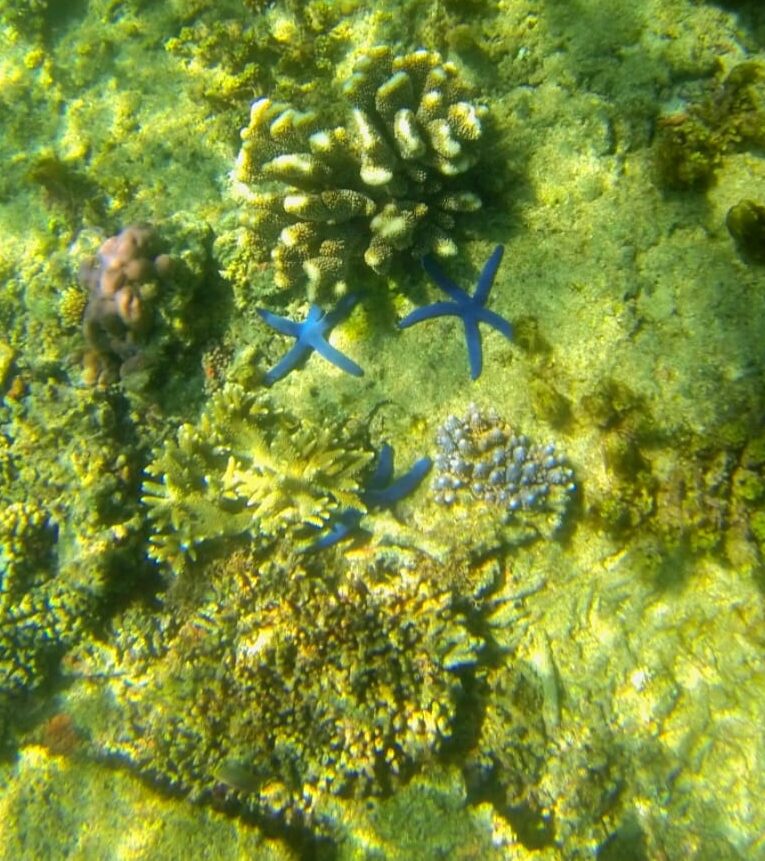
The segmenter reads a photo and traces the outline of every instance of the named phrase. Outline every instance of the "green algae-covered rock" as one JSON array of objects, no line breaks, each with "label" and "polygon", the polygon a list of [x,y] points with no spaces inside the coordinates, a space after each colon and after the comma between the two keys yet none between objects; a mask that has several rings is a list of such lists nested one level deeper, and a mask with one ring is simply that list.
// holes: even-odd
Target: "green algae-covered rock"
[{"label": "green algae-covered rock", "polygon": [[14,766],[3,766],[0,776],[1,859],[8,861],[17,858],[76,859],[82,861],[119,857],[136,861],[176,861],[179,850],[194,856],[225,859],[246,858],[262,861],[295,861],[299,856],[284,843],[266,837],[254,826],[245,826],[212,811],[202,811],[178,800],[158,794],[126,772],[103,768],[80,758],[66,758],[40,745],[26,745]]}]

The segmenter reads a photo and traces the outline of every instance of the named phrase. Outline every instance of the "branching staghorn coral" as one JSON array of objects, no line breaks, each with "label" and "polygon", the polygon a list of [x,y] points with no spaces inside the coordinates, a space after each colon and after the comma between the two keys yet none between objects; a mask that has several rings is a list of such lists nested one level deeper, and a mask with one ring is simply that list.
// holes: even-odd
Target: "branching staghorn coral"
[{"label": "branching staghorn coral", "polygon": [[370,50],[360,58],[342,93],[349,104],[346,123],[327,129],[318,115],[261,97],[252,106],[249,124],[242,132],[243,144],[234,174],[236,192],[245,202],[243,218],[247,239],[261,259],[273,258],[277,286],[290,289],[306,281],[311,300],[345,292],[349,265],[360,256],[375,273],[386,273],[395,257],[402,252],[418,258],[429,252],[442,257],[457,253],[451,234],[457,214],[476,211],[482,204],[479,198],[460,179],[476,162],[486,108],[468,100],[468,90],[455,65],[424,49],[398,57],[383,45]]},{"label": "branching staghorn coral", "polygon": [[372,456],[362,449],[345,447],[330,428],[305,425],[283,411],[273,407],[266,395],[255,396],[230,384],[214,395],[197,425],[183,424],[175,440],[169,440],[148,467],[143,499],[153,523],[151,556],[179,573],[190,559],[195,559],[200,544],[233,535],[250,534],[253,538],[298,532],[304,525],[323,526],[336,510],[352,507],[364,509],[359,496],[359,475]]}]

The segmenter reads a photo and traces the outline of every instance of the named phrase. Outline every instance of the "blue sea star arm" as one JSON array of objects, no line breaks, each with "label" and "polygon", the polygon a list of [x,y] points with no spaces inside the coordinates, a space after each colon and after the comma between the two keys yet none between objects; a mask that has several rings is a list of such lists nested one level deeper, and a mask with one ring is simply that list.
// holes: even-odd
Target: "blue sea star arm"
[{"label": "blue sea star arm", "polygon": [[486,302],[504,253],[504,246],[497,245],[486,262],[480,274],[476,289],[472,297],[473,301],[483,306]]},{"label": "blue sea star arm", "polygon": [[482,347],[480,334],[477,323],[474,319],[465,317],[463,319],[471,376],[471,380],[476,380],[482,371]]},{"label": "blue sea star arm", "polygon": [[426,273],[436,285],[451,297],[454,302],[461,303],[470,299],[469,295],[463,290],[443,272],[432,255],[428,254],[422,258],[422,265]]},{"label": "blue sea star arm", "polygon": [[491,326],[497,330],[507,338],[512,340],[512,328],[509,322],[496,313],[483,308],[476,308],[462,316],[464,326],[472,380],[478,379],[482,369],[482,354],[481,339],[478,322],[484,323]]},{"label": "blue sea star arm", "polygon": [[419,322],[441,316],[460,316],[460,306],[454,302],[442,301],[415,309],[411,312],[398,323],[399,328],[407,328]]},{"label": "blue sea star arm", "polygon": [[390,483],[393,475],[394,466],[393,457],[393,449],[390,444],[384,443],[378,456],[376,466],[367,486],[370,489],[381,489]]},{"label": "blue sea star arm", "polygon": [[426,255],[422,261],[423,268],[432,280],[451,297],[452,301],[441,301],[414,310],[399,322],[399,328],[407,328],[417,323],[440,316],[457,316],[463,321],[472,380],[477,379],[482,369],[482,349],[478,323],[484,323],[494,328],[508,339],[512,339],[512,328],[509,322],[495,312],[489,310],[484,307],[503,256],[504,250],[503,246],[497,245],[481,271],[475,293],[471,296],[461,289],[443,273],[431,255]]},{"label": "blue sea star arm", "polygon": [[335,308],[325,314],[323,318],[325,324],[327,328],[326,331],[329,331],[348,316],[358,302],[360,297],[356,294],[346,294],[340,298]]},{"label": "blue sea star arm", "polygon": [[326,314],[316,305],[311,305],[304,321],[298,322],[276,315],[265,309],[256,309],[265,322],[283,334],[296,338],[297,342],[277,364],[265,374],[264,383],[269,386],[281,379],[294,369],[311,351],[315,351],[342,370],[355,376],[363,376],[363,370],[353,361],[328,343],[326,339],[334,326],[347,316],[358,300],[355,295],[348,295],[342,298],[334,310]]},{"label": "blue sea star arm", "polygon": [[423,457],[416,461],[409,471],[394,481],[389,483],[384,487],[377,488],[371,487],[362,494],[363,501],[370,507],[389,508],[416,489],[430,469],[433,461],[428,457]]},{"label": "blue sea star arm", "polygon": [[[328,343],[326,337],[333,328],[340,322],[345,319],[358,302],[358,296],[354,294],[345,294],[333,310],[318,318],[316,325],[308,334],[307,339],[315,351],[344,371],[355,376],[363,376],[363,369],[349,358]],[[318,306],[312,306],[312,310]]]},{"label": "blue sea star arm", "polygon": [[316,343],[312,343],[311,345],[315,351],[328,361],[347,373],[358,377],[363,376],[363,369],[348,357],[324,340],[317,340]]},{"label": "blue sea star arm", "polygon": [[357,509],[350,508],[344,511],[334,520],[330,523],[328,531],[314,542],[301,552],[313,552],[331,547],[340,542],[359,529],[363,512]]},{"label": "blue sea star arm", "polygon": [[256,308],[257,313],[267,324],[281,333],[297,339],[300,335],[301,323],[273,313],[263,308]]},{"label": "blue sea star arm", "polygon": [[[431,468],[432,462],[429,457],[424,457],[415,462],[408,472],[391,482],[393,471],[393,449],[386,443],[381,449],[374,472],[365,488],[360,494],[361,499],[368,508],[390,508],[416,488]],[[359,529],[363,513],[353,507],[341,512],[330,521],[328,531],[315,542],[306,548],[304,552],[311,552],[335,545]]]},{"label": "blue sea star arm", "polygon": [[298,342],[280,359],[278,363],[265,374],[263,379],[265,386],[270,386],[284,377],[298,366],[301,362],[310,352],[310,348],[299,342]]},{"label": "blue sea star arm", "polygon": [[486,324],[497,330],[507,338],[512,340],[512,326],[507,320],[495,312],[484,308],[477,308],[474,314],[476,322],[481,322]]}]

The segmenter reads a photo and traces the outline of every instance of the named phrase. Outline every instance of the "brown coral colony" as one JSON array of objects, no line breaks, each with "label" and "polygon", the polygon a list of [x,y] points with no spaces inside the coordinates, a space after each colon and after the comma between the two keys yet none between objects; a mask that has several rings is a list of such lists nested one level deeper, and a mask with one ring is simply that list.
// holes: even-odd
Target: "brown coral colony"
[{"label": "brown coral colony", "polygon": [[89,384],[110,383],[118,373],[122,377],[140,362],[140,341],[152,324],[152,301],[156,293],[156,279],[169,273],[172,261],[167,254],[153,255],[157,237],[151,227],[144,225],[132,225],[105,240],[95,258],[81,266],[80,279],[90,292],[83,319],[83,330],[88,346],[84,358],[84,378]]}]

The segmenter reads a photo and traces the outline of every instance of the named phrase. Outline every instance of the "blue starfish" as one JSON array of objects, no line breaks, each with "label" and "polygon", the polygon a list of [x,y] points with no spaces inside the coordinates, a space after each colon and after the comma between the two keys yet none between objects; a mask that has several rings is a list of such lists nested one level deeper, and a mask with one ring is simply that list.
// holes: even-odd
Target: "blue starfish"
[{"label": "blue starfish", "polygon": [[478,280],[477,287],[472,297],[468,294],[443,273],[431,255],[426,255],[422,261],[423,267],[430,278],[450,297],[452,301],[441,301],[415,309],[397,324],[402,328],[406,328],[422,321],[441,316],[452,315],[460,318],[464,326],[471,371],[471,377],[474,381],[480,375],[482,368],[482,355],[480,335],[478,324],[483,323],[490,325],[510,340],[512,333],[510,323],[498,314],[485,308],[486,302],[503,255],[504,247],[498,244],[484,266]]},{"label": "blue starfish", "polygon": [[358,301],[358,297],[354,295],[345,295],[333,310],[325,314],[318,305],[312,304],[304,321],[298,322],[275,314],[263,308],[256,308],[257,312],[266,323],[281,333],[296,338],[296,342],[280,361],[264,375],[264,384],[269,386],[286,376],[314,350],[342,370],[355,376],[362,376],[364,370],[353,361],[328,343],[327,337],[333,328],[348,315]]},{"label": "blue starfish", "polygon": [[[380,452],[375,470],[368,483],[359,496],[367,509],[378,508],[391,508],[400,500],[412,492],[419,484],[430,469],[432,462],[428,456],[418,459],[410,470],[396,480],[392,480],[393,472],[393,448],[385,443]],[[306,549],[309,552],[332,546],[359,529],[364,512],[355,508],[350,508],[343,511],[329,523],[329,531]]]}]

